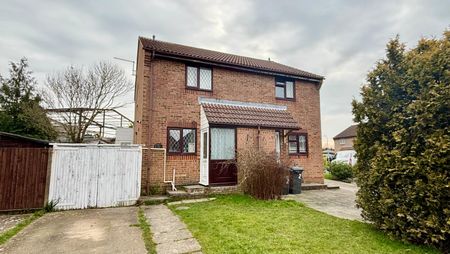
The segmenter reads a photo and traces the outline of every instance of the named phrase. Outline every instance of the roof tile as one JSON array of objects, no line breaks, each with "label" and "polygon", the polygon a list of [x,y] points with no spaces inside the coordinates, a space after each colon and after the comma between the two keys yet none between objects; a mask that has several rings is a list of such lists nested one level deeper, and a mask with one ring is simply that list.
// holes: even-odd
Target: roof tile
[{"label": "roof tile", "polygon": [[229,125],[256,127],[276,128],[289,129],[298,129],[300,128],[298,124],[287,110],[275,109],[250,106],[243,106],[208,103],[202,103],[203,108],[207,119],[210,124]]},{"label": "roof tile", "polygon": [[357,126],[359,125],[352,125],[334,137],[333,139],[348,138],[352,137],[356,137],[357,135]]},{"label": "roof tile", "polygon": [[140,39],[144,47],[149,50],[154,50],[159,53],[194,59],[223,64],[255,69],[260,70],[295,76],[307,78],[316,79],[319,81],[324,79],[323,76],[304,71],[272,61],[258,59],[215,51],[166,42],[140,37]]}]

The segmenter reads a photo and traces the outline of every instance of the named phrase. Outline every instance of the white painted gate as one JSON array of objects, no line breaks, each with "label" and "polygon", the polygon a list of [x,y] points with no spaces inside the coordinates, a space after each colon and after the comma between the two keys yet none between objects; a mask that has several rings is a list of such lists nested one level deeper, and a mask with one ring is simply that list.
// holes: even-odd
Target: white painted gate
[{"label": "white painted gate", "polygon": [[116,145],[98,145],[76,144],[53,144],[52,160],[48,201],[58,201],[56,209],[66,210],[67,209],[82,209],[92,207],[106,207],[131,205],[135,204],[140,195],[141,181],[142,146],[137,145],[124,146]]}]

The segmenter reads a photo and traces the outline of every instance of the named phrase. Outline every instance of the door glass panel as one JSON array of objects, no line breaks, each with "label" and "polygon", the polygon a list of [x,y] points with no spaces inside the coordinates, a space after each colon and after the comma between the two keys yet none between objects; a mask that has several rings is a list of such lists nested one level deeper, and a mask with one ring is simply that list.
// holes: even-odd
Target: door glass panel
[{"label": "door glass panel", "polygon": [[204,132],[203,135],[203,159],[207,159],[207,148],[208,150],[207,141],[207,132]]},{"label": "door glass panel", "polygon": [[210,156],[211,160],[230,160],[235,158],[235,129],[219,128],[211,128],[210,134],[211,136],[211,152]]},{"label": "door glass panel", "polygon": [[280,157],[281,146],[280,141],[280,132],[276,131],[275,134],[275,149],[277,157],[278,160]]}]

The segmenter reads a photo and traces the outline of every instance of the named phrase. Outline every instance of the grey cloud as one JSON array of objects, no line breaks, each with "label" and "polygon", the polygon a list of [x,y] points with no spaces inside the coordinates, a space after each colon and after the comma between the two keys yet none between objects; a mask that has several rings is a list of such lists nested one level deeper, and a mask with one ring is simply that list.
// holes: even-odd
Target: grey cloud
[{"label": "grey cloud", "polygon": [[[134,1],[40,1],[8,0],[1,3],[0,12],[0,73],[6,74],[8,61],[15,61],[26,55],[38,79],[42,83],[46,74],[65,68],[68,64],[89,65],[98,60],[111,60],[115,56],[131,59],[136,58],[137,37],[156,35],[158,39],[265,59],[269,57],[275,61],[327,76],[321,91],[322,128],[323,134],[330,138],[352,123],[350,100],[359,97],[359,89],[367,73],[378,60],[383,57],[386,42],[397,34],[410,46],[414,46],[421,36],[440,36],[443,30],[450,26],[450,2],[444,0],[422,1],[418,0],[388,1],[269,1],[243,0],[197,1],[150,1],[146,0]],[[129,64],[118,62],[126,71],[130,70]],[[124,110],[129,115],[134,114],[131,106]],[[133,100],[131,95],[127,100]]]}]

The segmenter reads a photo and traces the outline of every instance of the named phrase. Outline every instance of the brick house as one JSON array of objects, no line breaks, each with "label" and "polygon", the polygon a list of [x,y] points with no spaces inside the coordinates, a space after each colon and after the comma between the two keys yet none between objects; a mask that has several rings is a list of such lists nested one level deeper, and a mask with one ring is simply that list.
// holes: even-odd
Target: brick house
[{"label": "brick house", "polygon": [[333,138],[334,142],[335,151],[337,152],[345,150],[354,150],[353,145],[357,135],[357,125],[351,125]]},{"label": "brick house", "polygon": [[320,90],[324,77],[271,61],[251,58],[139,37],[138,44],[135,95],[135,111],[134,142],[146,145],[143,161],[142,182],[147,191],[155,186],[161,187],[175,179],[175,185],[201,184],[206,185],[233,185],[237,183],[237,169],[233,166],[224,166],[223,162],[235,159],[235,151],[241,149],[262,149],[288,157],[292,165],[304,167],[304,182],[315,183],[323,183],[323,172],[321,142],[320,101]]}]

